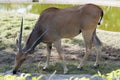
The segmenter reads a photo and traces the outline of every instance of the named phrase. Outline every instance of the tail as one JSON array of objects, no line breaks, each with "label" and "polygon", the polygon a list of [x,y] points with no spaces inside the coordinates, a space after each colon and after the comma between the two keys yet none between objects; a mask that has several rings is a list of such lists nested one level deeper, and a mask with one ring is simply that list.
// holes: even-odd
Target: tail
[{"label": "tail", "polygon": [[98,25],[100,25],[102,19],[104,14],[102,8],[101,10],[101,16],[99,20]]},{"label": "tail", "polygon": [[99,39],[96,34],[96,29],[93,34],[93,42],[95,45],[96,46],[102,46],[102,43]]}]

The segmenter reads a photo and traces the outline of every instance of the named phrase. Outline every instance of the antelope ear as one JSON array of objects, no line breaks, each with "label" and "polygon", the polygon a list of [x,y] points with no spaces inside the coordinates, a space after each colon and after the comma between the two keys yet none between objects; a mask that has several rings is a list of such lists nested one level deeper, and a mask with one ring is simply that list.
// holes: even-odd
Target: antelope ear
[{"label": "antelope ear", "polygon": [[[18,52],[19,50],[19,41],[20,40],[16,39],[16,45]],[[16,52],[15,54],[17,54]]]}]

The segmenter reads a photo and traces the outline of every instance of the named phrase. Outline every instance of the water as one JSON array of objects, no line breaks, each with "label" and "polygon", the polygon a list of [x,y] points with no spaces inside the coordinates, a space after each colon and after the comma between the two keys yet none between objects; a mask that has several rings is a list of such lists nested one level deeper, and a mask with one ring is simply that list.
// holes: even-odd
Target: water
[{"label": "water", "polygon": [[[12,3],[4,4],[0,3],[0,12],[3,11],[11,12],[24,13],[22,14],[26,13],[30,13],[39,14],[45,9],[49,7],[53,7],[64,8],[72,6],[76,6],[74,5],[68,5],[54,4],[46,4],[32,3],[18,4]],[[100,29],[109,31],[120,32],[120,7],[103,6],[101,6],[104,11],[104,19],[103,17],[102,23],[99,28]]]},{"label": "water", "polygon": [[21,13],[25,13],[29,12],[30,9],[32,9],[32,4],[17,4],[13,3],[15,4],[11,3],[0,3],[0,12],[5,11],[6,12],[10,12]]}]

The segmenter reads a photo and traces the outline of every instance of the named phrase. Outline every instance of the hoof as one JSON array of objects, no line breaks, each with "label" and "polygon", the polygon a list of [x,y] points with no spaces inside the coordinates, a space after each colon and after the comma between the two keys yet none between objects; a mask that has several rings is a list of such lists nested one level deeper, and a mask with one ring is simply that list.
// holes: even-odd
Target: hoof
[{"label": "hoof", "polygon": [[69,72],[64,72],[64,74],[68,74],[70,72],[68,71]]},{"label": "hoof", "polygon": [[64,71],[64,74],[68,74],[69,72],[69,71],[68,69],[65,73]]},{"label": "hoof", "polygon": [[14,74],[15,74],[18,72],[16,71],[11,72]]},{"label": "hoof", "polygon": [[83,67],[78,68],[77,66],[77,70],[83,70]]},{"label": "hoof", "polygon": [[21,72],[21,70],[19,69],[17,70],[13,70],[12,74],[13,72],[13,74],[17,74],[17,72]]},{"label": "hoof", "polygon": [[47,70],[43,68],[40,70],[44,71]]},{"label": "hoof", "polygon": [[44,71],[48,70],[48,68],[43,68],[40,70]]},{"label": "hoof", "polygon": [[18,72],[21,72],[21,70],[18,70]]},{"label": "hoof", "polygon": [[99,65],[95,65],[92,67],[96,69],[97,67],[98,69],[100,65],[98,64]]}]

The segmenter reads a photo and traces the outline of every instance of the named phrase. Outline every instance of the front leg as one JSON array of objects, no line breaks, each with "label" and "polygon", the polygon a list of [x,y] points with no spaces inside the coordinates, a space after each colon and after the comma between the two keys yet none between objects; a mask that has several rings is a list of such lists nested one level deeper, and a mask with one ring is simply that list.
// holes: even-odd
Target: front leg
[{"label": "front leg", "polygon": [[45,66],[44,65],[43,70],[47,69],[49,65],[50,57],[52,47],[52,43],[47,43],[47,51],[48,55],[47,53],[47,58]]},{"label": "front leg", "polygon": [[62,51],[61,44],[61,40],[57,40],[59,41],[54,42],[54,44],[56,48],[59,55],[59,57],[63,64],[64,74],[68,73],[68,69],[66,65],[66,63],[64,59],[64,55]]}]

